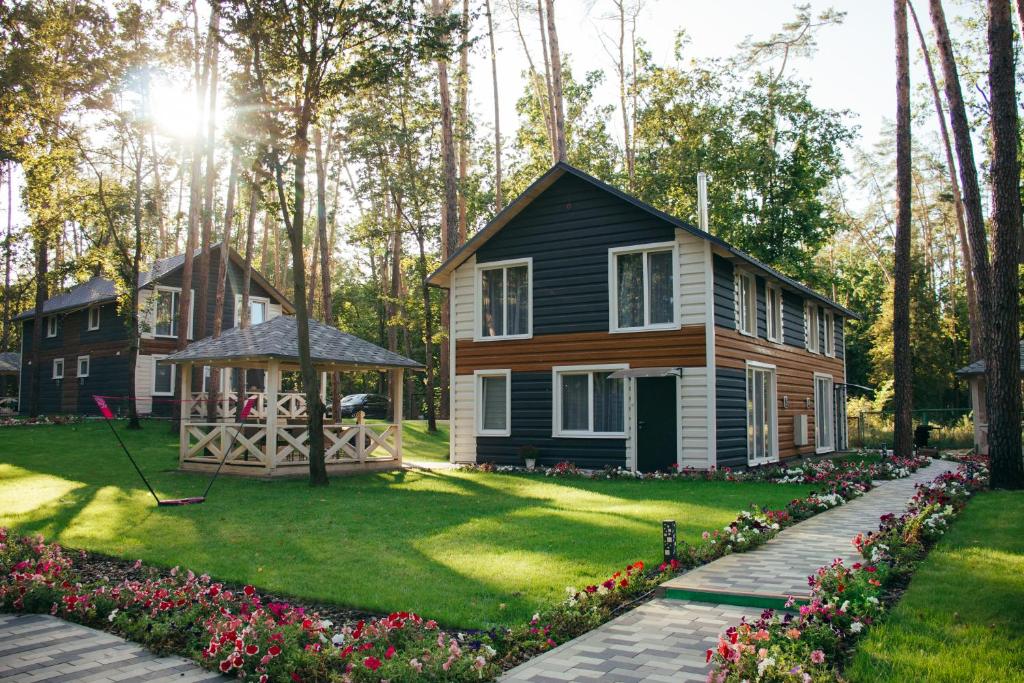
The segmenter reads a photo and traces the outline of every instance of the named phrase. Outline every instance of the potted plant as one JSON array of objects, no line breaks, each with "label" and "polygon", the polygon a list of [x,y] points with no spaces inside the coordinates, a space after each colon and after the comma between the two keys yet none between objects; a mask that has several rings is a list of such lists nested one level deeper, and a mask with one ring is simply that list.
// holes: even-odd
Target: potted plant
[{"label": "potted plant", "polygon": [[527,444],[520,447],[519,453],[525,464],[526,468],[533,470],[536,465],[536,461],[539,451],[535,446]]}]

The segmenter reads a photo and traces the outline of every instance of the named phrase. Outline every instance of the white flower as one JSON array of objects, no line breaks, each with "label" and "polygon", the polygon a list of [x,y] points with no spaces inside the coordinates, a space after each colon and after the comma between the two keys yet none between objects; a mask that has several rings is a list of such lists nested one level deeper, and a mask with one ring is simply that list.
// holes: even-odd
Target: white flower
[{"label": "white flower", "polygon": [[856,633],[854,634],[860,633],[863,629],[863,625],[860,621],[856,621],[851,624],[850,628],[851,632]]},{"label": "white flower", "polygon": [[775,659],[771,657],[766,657],[766,658],[758,662],[757,668],[759,676],[762,676],[767,669],[772,666],[776,663]]},{"label": "white flower", "polygon": [[331,639],[332,645],[339,646],[343,644],[345,640],[345,635],[340,633],[334,635]]},{"label": "white flower", "polygon": [[108,616],[108,622],[112,623],[115,619],[119,611],[120,610],[116,608],[112,610]]}]

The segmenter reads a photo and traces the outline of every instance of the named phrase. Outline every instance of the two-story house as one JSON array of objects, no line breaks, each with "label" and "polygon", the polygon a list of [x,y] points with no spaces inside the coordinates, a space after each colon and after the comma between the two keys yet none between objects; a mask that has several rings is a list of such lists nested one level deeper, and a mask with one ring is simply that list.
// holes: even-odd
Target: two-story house
[{"label": "two-story house", "polygon": [[429,283],[449,290],[451,330],[451,461],[521,464],[524,445],[537,448],[539,462],[550,464],[567,460],[586,467],[620,466],[645,471],[682,467],[741,466],[761,464],[797,455],[830,452],[844,445],[844,320],[857,314],[753,258],[703,229],[672,217],[562,162],[536,181],[431,275]]},{"label": "two-story house", "polygon": [[[95,277],[47,300],[43,306],[43,329],[38,367],[34,368],[30,351],[35,320],[34,308],[16,316],[22,326],[22,344],[19,406],[22,414],[29,411],[30,372],[39,372],[39,409],[41,413],[95,414],[94,394],[127,398],[130,383],[128,358],[130,337],[127,317],[119,312],[114,281]],[[140,344],[136,367],[135,392],[139,414],[170,414],[172,401],[178,399],[175,366],[156,362],[176,349],[179,326],[179,301],[185,257],[181,254],[156,261],[151,269],[139,276]],[[253,268],[250,283],[250,318],[253,325],[294,310],[290,301]],[[222,323],[224,331],[240,323],[241,290],[245,271],[244,259],[228,246],[229,252]],[[205,329],[211,332],[215,313],[215,292],[222,244],[211,247],[208,300],[196,302],[194,284],[188,335],[192,340],[198,313],[205,316]],[[204,369],[192,386],[205,390],[210,370]],[[199,257],[195,255],[193,274],[198,271]],[[222,382],[229,382],[228,373],[222,373]],[[248,377],[247,384],[262,378]],[[244,381],[236,374],[231,377],[238,382]],[[114,407],[124,407],[112,400]]]}]

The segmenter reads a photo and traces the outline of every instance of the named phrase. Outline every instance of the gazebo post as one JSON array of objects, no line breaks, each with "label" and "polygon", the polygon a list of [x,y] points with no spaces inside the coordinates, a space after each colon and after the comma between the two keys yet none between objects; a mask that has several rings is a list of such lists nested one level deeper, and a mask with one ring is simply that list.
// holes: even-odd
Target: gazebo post
[{"label": "gazebo post", "polygon": [[395,447],[398,464],[401,465],[403,455],[402,450],[403,418],[403,391],[404,383],[403,376],[405,371],[401,368],[397,368],[392,371],[392,397],[393,415],[396,425]]},{"label": "gazebo post", "polygon": [[269,471],[276,469],[278,449],[277,445],[278,399],[281,378],[279,360],[270,360],[268,364],[266,386],[266,450],[269,462]]},{"label": "gazebo post", "polygon": [[179,428],[180,429],[179,442],[179,466],[182,466],[188,454],[189,445],[188,424],[191,418],[191,393],[192,363],[185,363],[176,368],[182,373],[181,380],[181,396]]}]

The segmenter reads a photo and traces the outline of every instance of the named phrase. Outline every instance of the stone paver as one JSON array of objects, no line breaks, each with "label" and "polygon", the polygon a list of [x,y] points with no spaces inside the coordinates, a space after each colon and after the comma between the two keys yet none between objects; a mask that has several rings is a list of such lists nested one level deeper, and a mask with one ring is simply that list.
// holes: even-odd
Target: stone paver
[{"label": "stone paver", "polygon": [[876,529],[880,515],[903,510],[917,483],[929,481],[951,466],[942,462],[921,469],[908,478],[877,483],[874,489],[862,497],[786,529],[764,545],[752,551],[727,556],[664,583],[662,590],[675,589],[702,592],[701,601],[661,598],[647,602],[588,633],[526,662],[506,673],[502,680],[511,683],[561,683],[566,681],[663,682],[705,681],[708,670],[704,655],[724,629],[739,622],[742,617],[753,618],[761,614],[761,608],[736,606],[716,601],[738,594],[770,598],[808,594],[807,575],[836,558],[855,559],[850,540],[856,533]]},{"label": "stone paver", "polygon": [[192,661],[179,657],[158,657],[140,646],[113,635],[61,620],[48,615],[18,614],[0,614],[0,682],[34,683],[39,682],[84,682],[109,683],[113,681],[167,683],[186,683],[227,680],[218,674],[203,669]]}]

